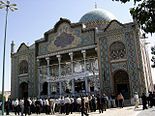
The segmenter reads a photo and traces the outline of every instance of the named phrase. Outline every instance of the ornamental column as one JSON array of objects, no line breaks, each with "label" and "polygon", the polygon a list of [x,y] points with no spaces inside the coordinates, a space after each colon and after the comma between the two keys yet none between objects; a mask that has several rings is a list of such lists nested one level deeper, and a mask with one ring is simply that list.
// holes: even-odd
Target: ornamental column
[{"label": "ornamental column", "polygon": [[46,78],[48,85],[48,96],[50,96],[50,81],[49,83],[50,75],[50,66],[49,68],[50,62],[50,58],[48,57],[46,58],[47,64],[47,78]]},{"label": "ornamental column", "polygon": [[73,75],[73,52],[71,52],[70,54],[69,52],[71,63],[71,69],[72,81],[72,93],[74,96],[75,91],[75,87]]},{"label": "ornamental column", "polygon": [[38,79],[36,80],[38,80],[37,84],[38,92],[38,98],[40,98],[40,89],[41,85],[40,80],[40,66],[39,68],[40,64],[39,59],[37,59],[37,63],[38,75]]},{"label": "ornamental column", "polygon": [[88,85],[88,79],[86,77],[86,50],[82,50],[81,53],[83,54],[84,66],[84,72],[85,78],[84,76],[85,84],[85,89],[86,95],[89,91],[87,90],[89,90]]},{"label": "ornamental column", "polygon": [[[98,85],[97,83],[99,78],[99,76],[96,76],[94,71],[94,78],[93,76],[94,80],[94,92],[95,90],[97,93],[98,90],[97,84]],[[96,46],[95,50],[97,54],[97,58],[98,56],[98,50]]]},{"label": "ornamental column", "polygon": [[62,95],[62,82],[60,81],[61,77],[61,55],[57,55],[56,57],[58,58],[58,62],[59,70],[58,68],[59,74],[59,94]]}]

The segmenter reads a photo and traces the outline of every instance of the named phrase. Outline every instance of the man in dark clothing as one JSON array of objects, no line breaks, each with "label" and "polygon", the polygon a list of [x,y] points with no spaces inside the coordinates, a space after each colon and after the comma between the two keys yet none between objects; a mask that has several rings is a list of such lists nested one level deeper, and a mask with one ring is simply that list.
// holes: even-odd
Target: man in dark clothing
[{"label": "man in dark clothing", "polygon": [[143,93],[141,99],[142,97],[142,100],[143,110],[147,109],[147,98],[145,94],[146,93]]},{"label": "man in dark clothing", "polygon": [[155,92],[153,92],[152,99],[152,103],[154,107],[155,105]]},{"label": "man in dark clothing", "polygon": [[36,110],[36,114],[40,114],[41,113],[40,109],[41,111],[41,104],[38,98],[35,102]]},{"label": "man in dark clothing", "polygon": [[27,98],[25,98],[24,101],[24,110],[25,116],[28,114],[29,114],[30,110],[30,104]]},{"label": "man in dark clothing", "polygon": [[104,101],[103,105],[104,103],[103,108],[105,112],[106,110],[109,106],[108,105],[108,96],[105,94],[103,94]]},{"label": "man in dark clothing", "polygon": [[93,112],[96,112],[96,100],[94,95],[93,95],[91,100],[92,102],[92,106]]},{"label": "man in dark clothing", "polygon": [[98,93],[97,98],[97,105],[99,112],[99,113],[103,113],[103,109],[101,105],[101,97]]},{"label": "man in dark clothing", "polygon": [[151,107],[153,106],[153,96],[152,92],[149,92],[148,101],[148,106]]},{"label": "man in dark clothing", "polygon": [[10,102],[8,101],[6,101],[5,104],[6,115],[9,115],[10,109]]}]

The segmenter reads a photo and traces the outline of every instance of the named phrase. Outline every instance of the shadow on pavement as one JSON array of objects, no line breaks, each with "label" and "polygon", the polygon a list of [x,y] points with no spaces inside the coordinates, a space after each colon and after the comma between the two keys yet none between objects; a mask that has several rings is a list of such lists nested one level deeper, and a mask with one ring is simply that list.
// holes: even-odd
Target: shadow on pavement
[{"label": "shadow on pavement", "polygon": [[134,108],[128,108],[125,110],[130,110]]},{"label": "shadow on pavement", "polygon": [[136,109],[133,111],[142,111],[142,109]]}]

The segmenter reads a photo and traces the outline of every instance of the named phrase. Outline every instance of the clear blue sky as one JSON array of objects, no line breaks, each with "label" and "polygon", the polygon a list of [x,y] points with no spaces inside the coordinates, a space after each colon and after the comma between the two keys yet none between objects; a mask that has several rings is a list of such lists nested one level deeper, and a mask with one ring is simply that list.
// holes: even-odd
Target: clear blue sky
[{"label": "clear blue sky", "polygon": [[[129,8],[133,6],[133,1],[132,3],[122,4],[118,2],[112,2],[112,0],[9,0],[13,3],[16,3],[18,7],[19,10],[15,12],[9,12],[8,22],[7,39],[6,59],[5,80],[5,90],[10,90],[11,82],[11,68],[10,60],[11,62],[10,55],[10,45],[12,40],[14,40],[15,44],[15,49],[17,50],[21,43],[24,42],[29,45],[31,45],[36,40],[42,37],[43,37],[44,32],[48,31],[49,29],[53,28],[54,25],[59,19],[61,17],[67,18],[71,20],[71,22],[78,22],[80,19],[85,13],[94,9],[95,3],[96,2],[98,8],[102,8],[111,12],[117,19],[119,21],[122,23],[130,22],[132,21],[132,17],[131,17],[129,12]],[[0,10],[0,65],[0,92],[2,89],[2,72],[3,48],[4,32],[5,10]],[[149,37],[149,41],[151,41],[151,45],[148,46],[148,50],[150,50],[149,46],[154,45],[155,45],[152,38],[155,38],[154,34],[153,37]]]}]

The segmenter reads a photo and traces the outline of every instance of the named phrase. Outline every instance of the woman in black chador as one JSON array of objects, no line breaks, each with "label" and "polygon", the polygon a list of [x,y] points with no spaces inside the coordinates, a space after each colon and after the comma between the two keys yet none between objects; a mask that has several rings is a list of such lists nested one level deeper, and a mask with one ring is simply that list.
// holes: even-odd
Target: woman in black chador
[{"label": "woman in black chador", "polygon": [[146,109],[147,109],[147,98],[145,94],[146,93],[143,93],[141,99],[142,97],[142,100],[143,110]]}]

